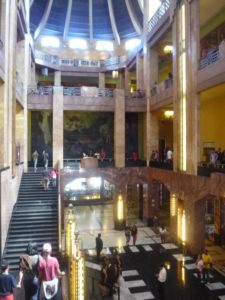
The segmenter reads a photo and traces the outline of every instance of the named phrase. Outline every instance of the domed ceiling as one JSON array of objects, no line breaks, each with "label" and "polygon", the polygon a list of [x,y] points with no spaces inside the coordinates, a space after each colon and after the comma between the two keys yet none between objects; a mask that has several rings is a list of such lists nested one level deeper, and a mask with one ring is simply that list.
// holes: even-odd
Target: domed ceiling
[{"label": "domed ceiling", "polygon": [[121,39],[125,39],[137,37],[142,34],[143,22],[143,9],[141,0],[31,0],[30,15],[30,26],[31,32],[36,40],[41,35],[51,35],[61,37],[65,39],[73,37],[79,38],[105,40],[114,40],[119,44]]}]

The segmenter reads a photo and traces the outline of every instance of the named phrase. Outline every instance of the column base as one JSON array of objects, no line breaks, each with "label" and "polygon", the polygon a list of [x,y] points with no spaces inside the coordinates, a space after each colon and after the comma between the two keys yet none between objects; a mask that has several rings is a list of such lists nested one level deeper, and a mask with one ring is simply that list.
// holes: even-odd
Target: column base
[{"label": "column base", "polygon": [[115,230],[124,230],[126,225],[126,220],[115,220],[114,224]]}]

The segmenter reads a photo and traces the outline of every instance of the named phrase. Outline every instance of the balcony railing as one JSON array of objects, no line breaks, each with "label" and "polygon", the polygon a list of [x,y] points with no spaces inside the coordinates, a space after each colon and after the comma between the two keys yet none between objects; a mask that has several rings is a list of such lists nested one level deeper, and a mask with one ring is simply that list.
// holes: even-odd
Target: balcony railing
[{"label": "balcony railing", "polygon": [[44,86],[38,87],[34,86],[30,86],[28,89],[28,95],[52,95],[53,93],[53,87],[51,86]]},{"label": "balcony railing", "polygon": [[36,50],[35,53],[35,59],[37,60],[41,60],[46,63],[55,65],[59,66],[80,67],[101,68],[113,66],[123,64],[125,64],[127,57],[125,56],[118,56],[114,57],[104,60],[89,60],[81,59],[61,58],[57,57],[59,56],[52,55]]},{"label": "balcony railing", "polygon": [[171,78],[168,79],[163,81],[158,84],[155,85],[151,90],[151,95],[152,97],[156,95],[165,90],[173,85],[173,79]]},{"label": "balcony railing", "polygon": [[166,0],[162,2],[162,3],[156,12],[150,20],[147,25],[147,28],[148,32],[151,32],[155,26],[156,26],[159,21],[165,14],[169,9],[170,5],[170,0]]},{"label": "balcony railing", "polygon": [[198,165],[198,175],[201,176],[205,176],[209,177],[211,174],[212,173],[216,172],[217,173],[225,173],[225,164],[221,164],[221,163],[214,164],[206,162],[200,162]]},{"label": "balcony railing", "polygon": [[145,98],[146,94],[145,90],[138,89],[137,91],[132,92],[126,91],[126,97],[129,98],[133,98],[135,99],[140,98],[138,99],[142,98]]},{"label": "balcony railing", "polygon": [[205,57],[200,59],[199,66],[200,69],[202,69],[211,64],[217,61],[218,59],[219,61],[219,48],[216,47],[216,48],[211,49]]},{"label": "balcony railing", "polygon": [[107,89],[109,88],[102,89],[95,87],[64,87],[63,92],[64,95],[73,96],[93,97],[113,97],[113,89]]}]

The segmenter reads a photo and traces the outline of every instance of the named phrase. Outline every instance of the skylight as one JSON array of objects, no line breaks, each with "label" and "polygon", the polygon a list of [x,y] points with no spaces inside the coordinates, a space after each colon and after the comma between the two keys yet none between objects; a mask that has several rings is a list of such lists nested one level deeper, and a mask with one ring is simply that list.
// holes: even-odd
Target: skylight
[{"label": "skylight", "polygon": [[113,51],[114,47],[113,48],[113,43],[109,41],[97,41],[96,45],[96,49],[100,51],[104,51],[102,50],[109,51]]},{"label": "skylight", "polygon": [[75,38],[71,39],[69,41],[69,47],[75,49],[87,49],[87,41],[83,39]]},{"label": "skylight", "polygon": [[41,45],[44,47],[52,47],[56,48],[60,46],[60,42],[58,38],[57,37],[49,36],[43,36],[41,39]]},{"label": "skylight", "polygon": [[126,41],[125,45],[125,49],[127,50],[131,50],[139,46],[141,42],[141,40],[139,39],[131,39],[127,41]]},{"label": "skylight", "polygon": [[160,0],[155,0],[151,1],[151,2],[149,6],[149,18],[150,20],[155,13],[159,7],[162,3]]}]

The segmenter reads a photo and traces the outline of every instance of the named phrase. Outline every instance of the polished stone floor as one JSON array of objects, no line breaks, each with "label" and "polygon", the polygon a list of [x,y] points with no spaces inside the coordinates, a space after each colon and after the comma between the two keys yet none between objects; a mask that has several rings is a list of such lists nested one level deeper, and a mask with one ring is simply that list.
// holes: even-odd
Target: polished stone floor
[{"label": "polished stone floor", "polygon": [[[215,270],[212,271],[210,278],[210,283],[204,284],[198,281],[196,273],[195,257],[189,256],[184,256],[180,248],[168,238],[167,242],[163,245],[157,234],[150,228],[146,227],[139,221],[134,219],[128,220],[129,224],[136,223],[138,226],[138,237],[136,246],[125,246],[125,237],[123,231],[115,231],[113,228],[113,208],[111,204],[105,206],[77,207],[76,211],[77,217],[77,225],[84,248],[86,252],[86,262],[90,268],[99,270],[99,266],[96,262],[95,243],[95,238],[99,232],[101,232],[104,245],[104,254],[110,256],[116,248],[121,254],[123,271],[120,280],[120,300],[139,300],[158,299],[157,283],[157,279],[155,275],[158,271],[159,266],[163,261],[168,267],[168,279],[166,285],[166,295],[165,299],[172,300],[212,300],[216,299],[225,300],[225,277]],[[214,259],[215,254],[219,255],[218,261],[225,257],[225,251],[220,248],[220,251],[207,244],[207,246]],[[113,299],[118,299],[118,295],[114,295]],[[96,296],[90,299],[101,299]]]}]

